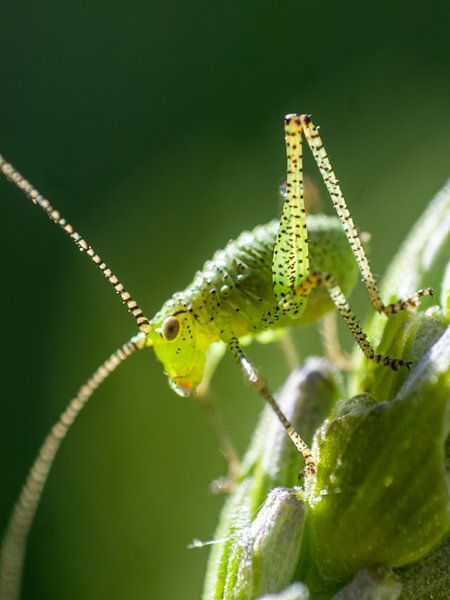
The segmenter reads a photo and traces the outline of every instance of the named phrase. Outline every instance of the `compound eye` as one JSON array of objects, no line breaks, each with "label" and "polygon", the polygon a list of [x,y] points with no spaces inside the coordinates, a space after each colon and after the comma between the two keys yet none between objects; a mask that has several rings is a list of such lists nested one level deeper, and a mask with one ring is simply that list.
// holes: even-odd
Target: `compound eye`
[{"label": "compound eye", "polygon": [[180,328],[180,323],[177,318],[172,316],[165,319],[162,325],[162,334],[167,341],[173,341],[177,336],[179,332]]}]

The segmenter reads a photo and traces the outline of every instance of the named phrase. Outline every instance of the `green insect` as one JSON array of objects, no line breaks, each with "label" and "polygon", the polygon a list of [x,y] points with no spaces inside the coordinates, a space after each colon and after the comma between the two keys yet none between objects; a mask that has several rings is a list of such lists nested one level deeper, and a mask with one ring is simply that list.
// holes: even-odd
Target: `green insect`
[{"label": "green insect", "polygon": [[[217,362],[227,347],[250,383],[273,408],[285,430],[305,460],[305,478],[315,477],[315,464],[309,448],[282,412],[263,378],[241,349],[246,340],[315,320],[334,308],[340,313],[356,341],[367,358],[395,370],[412,364],[402,359],[383,356],[375,353],[346,300],[361,273],[374,309],[386,315],[416,308],[420,297],[432,294],[430,289],[422,289],[408,299],[385,305],[380,298],[361,240],[354,225],[318,130],[308,115],[293,114],[285,117],[285,137],[287,157],[287,174],[281,219],[243,233],[208,261],[186,289],[173,295],[152,319],[148,319],[131,295],[99,255],[28,181],[0,156],[0,170],[57,224],[96,265],[112,286],[136,321],[139,332],[110,356],[81,387],[45,440],[28,476],[14,510],[2,545],[0,575],[0,600],[18,599],[27,537],[50,469],[61,442],[73,422],[96,388],[128,357],[136,351],[151,346],[162,363],[172,388],[182,396],[195,395],[197,387],[204,394]],[[306,215],[303,194],[302,138],[307,141],[332,199],[338,218],[321,215]]]}]

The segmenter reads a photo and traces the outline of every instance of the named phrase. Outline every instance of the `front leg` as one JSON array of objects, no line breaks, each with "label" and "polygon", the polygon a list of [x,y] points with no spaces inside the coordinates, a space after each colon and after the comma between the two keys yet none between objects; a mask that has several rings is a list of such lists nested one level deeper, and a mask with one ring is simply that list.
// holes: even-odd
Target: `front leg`
[{"label": "front leg", "polygon": [[232,355],[242,370],[246,378],[249,382],[264,398],[273,409],[283,427],[299,452],[303,455],[306,464],[305,471],[305,475],[309,477],[313,476],[316,472],[315,464],[310,450],[308,446],[295,429],[283,412],[270,391],[265,380],[261,376],[245,355],[236,337],[232,337],[228,342],[228,346]]}]

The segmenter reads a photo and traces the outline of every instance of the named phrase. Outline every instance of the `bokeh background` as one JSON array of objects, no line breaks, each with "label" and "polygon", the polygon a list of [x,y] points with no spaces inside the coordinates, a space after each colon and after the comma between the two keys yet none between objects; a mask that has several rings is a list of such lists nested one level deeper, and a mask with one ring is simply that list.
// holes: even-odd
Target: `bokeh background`
[{"label": "bokeh background", "polygon": [[[289,111],[311,112],[319,124],[358,226],[372,233],[371,254],[374,270],[380,276],[407,231],[448,175],[449,85],[448,3],[295,1],[261,2],[151,1],[18,2],[3,4],[0,28],[0,150],[42,190],[112,266],[151,316],[174,291],[188,284],[197,268],[232,236],[279,214],[278,186],[284,179],[282,116]],[[66,440],[54,466],[30,538],[22,598],[36,600],[199,599],[208,549],[186,549],[193,539],[211,540],[222,499],[209,494],[208,484],[224,472],[224,463],[194,401],[177,398],[170,390],[150,349],[127,361],[95,395]],[[134,323],[95,269],[43,215],[5,181],[0,181],[1,293],[0,524],[2,530],[39,444],[71,395],[105,357],[134,333]],[[246,385],[228,356],[219,367],[214,386],[227,426],[242,452],[261,408],[261,401]],[[252,347],[251,354],[275,389],[288,371],[277,346]],[[296,331],[296,343],[303,357],[321,351],[316,327]],[[356,291],[353,302],[362,318],[370,308],[364,290]],[[319,176],[308,156],[307,170],[319,186]],[[324,209],[331,212],[324,193]]]}]

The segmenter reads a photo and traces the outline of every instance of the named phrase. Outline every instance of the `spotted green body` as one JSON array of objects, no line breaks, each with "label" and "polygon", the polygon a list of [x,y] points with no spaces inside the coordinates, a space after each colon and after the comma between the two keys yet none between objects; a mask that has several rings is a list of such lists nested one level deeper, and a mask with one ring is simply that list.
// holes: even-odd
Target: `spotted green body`
[{"label": "spotted green body", "polygon": [[[193,283],[167,301],[151,322],[152,330],[149,335],[149,340],[157,355],[163,363],[168,376],[183,388],[196,386],[202,379],[206,353],[211,343],[220,340],[226,342],[233,337],[256,336],[265,331],[314,321],[335,306],[323,286],[316,288],[305,301],[297,304],[294,310],[285,310],[275,295],[273,280],[273,257],[280,221],[274,220],[241,235],[215,254],[196,275]],[[323,215],[310,215],[307,220],[310,270],[332,273],[347,296],[356,284],[358,269],[341,223],[337,218]],[[180,330],[175,340],[169,341],[161,334],[161,327],[165,320],[174,315],[180,321]]]}]

